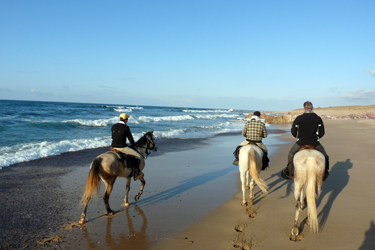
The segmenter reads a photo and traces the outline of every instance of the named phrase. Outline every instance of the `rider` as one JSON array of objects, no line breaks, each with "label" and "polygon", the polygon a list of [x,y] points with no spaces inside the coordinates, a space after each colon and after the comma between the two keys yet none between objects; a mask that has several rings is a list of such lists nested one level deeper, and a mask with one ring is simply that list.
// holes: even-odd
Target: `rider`
[{"label": "rider", "polygon": [[127,145],[126,140],[128,139],[130,143],[134,148],[135,146],[134,140],[129,128],[126,124],[128,121],[129,116],[125,113],[123,113],[119,116],[120,120],[120,121],[112,126],[111,130],[112,132],[112,139],[111,148],[119,151],[127,155],[131,155],[135,157],[137,160],[134,167],[133,168],[135,173],[134,174],[134,180],[136,180],[140,178],[143,174],[139,168],[140,164],[144,165],[144,159],[142,155],[138,152],[132,148]]},{"label": "rider", "polygon": [[311,102],[307,101],[303,104],[304,109],[304,113],[295,119],[292,125],[291,132],[293,136],[297,138],[297,142],[293,145],[289,152],[288,157],[288,163],[286,168],[281,171],[281,176],[285,179],[294,179],[294,171],[293,158],[294,154],[298,151],[301,146],[308,145],[312,145],[320,152],[324,155],[326,160],[325,167],[325,173],[323,179],[324,182],[329,174],[329,158],[323,146],[320,144],[319,139],[323,137],[325,133],[324,125],[322,120],[317,114],[313,112],[313,106]]},{"label": "rider", "polygon": [[267,155],[268,151],[266,147],[262,142],[262,138],[266,138],[268,135],[265,125],[262,121],[261,122],[260,115],[261,115],[259,111],[255,111],[252,116],[250,120],[251,121],[247,121],[242,132],[242,135],[247,139],[241,143],[236,149],[233,154],[235,155],[235,160],[232,165],[238,165],[239,155],[239,149],[243,146],[248,144],[252,142],[256,144],[259,148],[261,148],[264,154],[263,155],[263,163],[262,170],[265,170],[268,166],[268,164],[269,160]]}]

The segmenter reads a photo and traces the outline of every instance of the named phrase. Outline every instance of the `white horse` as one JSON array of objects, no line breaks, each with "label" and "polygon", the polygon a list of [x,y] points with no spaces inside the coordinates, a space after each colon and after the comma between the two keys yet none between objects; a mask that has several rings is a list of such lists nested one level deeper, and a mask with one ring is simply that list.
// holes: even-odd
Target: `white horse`
[{"label": "white horse", "polygon": [[316,200],[319,196],[321,192],[321,188],[325,169],[325,156],[317,150],[313,149],[305,149],[296,153],[294,157],[294,166],[295,170],[294,177],[294,195],[296,200],[296,204],[295,206],[296,210],[294,223],[294,227],[291,232],[291,237],[299,235],[298,222],[299,214],[302,210],[306,201],[307,201],[308,213],[308,218],[307,223],[314,234],[318,232],[318,220],[317,215]]},{"label": "white horse", "polygon": [[240,150],[239,155],[239,164],[240,176],[242,184],[242,189],[243,195],[242,206],[246,206],[247,204],[245,196],[245,192],[249,185],[250,174],[252,178],[250,184],[250,189],[249,204],[252,205],[254,196],[253,187],[254,189],[254,181],[259,186],[263,193],[263,196],[266,196],[268,193],[268,188],[265,182],[259,176],[262,166],[263,153],[262,149],[255,145],[251,144],[243,146]]}]

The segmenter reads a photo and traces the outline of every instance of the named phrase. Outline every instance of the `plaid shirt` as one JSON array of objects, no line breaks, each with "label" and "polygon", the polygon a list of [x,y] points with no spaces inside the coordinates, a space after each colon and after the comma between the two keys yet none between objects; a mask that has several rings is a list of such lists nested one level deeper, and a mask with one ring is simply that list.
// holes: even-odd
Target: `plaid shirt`
[{"label": "plaid shirt", "polygon": [[247,140],[258,141],[262,142],[262,138],[266,138],[268,135],[265,125],[262,121],[254,119],[252,119],[246,123],[244,128],[242,132],[242,134]]}]

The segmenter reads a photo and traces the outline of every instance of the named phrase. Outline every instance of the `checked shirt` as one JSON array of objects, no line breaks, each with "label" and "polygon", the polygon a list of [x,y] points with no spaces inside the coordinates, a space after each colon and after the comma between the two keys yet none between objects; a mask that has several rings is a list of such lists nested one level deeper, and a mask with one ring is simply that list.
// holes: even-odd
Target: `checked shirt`
[{"label": "checked shirt", "polygon": [[262,138],[266,138],[268,135],[265,125],[262,121],[254,119],[252,119],[246,123],[242,132],[242,135],[248,140],[257,141],[261,142],[262,140]]}]

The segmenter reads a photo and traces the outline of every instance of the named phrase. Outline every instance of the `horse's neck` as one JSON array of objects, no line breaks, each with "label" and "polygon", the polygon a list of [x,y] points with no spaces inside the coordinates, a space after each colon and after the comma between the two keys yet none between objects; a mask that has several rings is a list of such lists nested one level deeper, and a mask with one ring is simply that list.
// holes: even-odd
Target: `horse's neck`
[{"label": "horse's neck", "polygon": [[139,152],[144,156],[145,156],[146,150],[146,148],[147,144],[143,145],[141,145],[136,147]]}]

